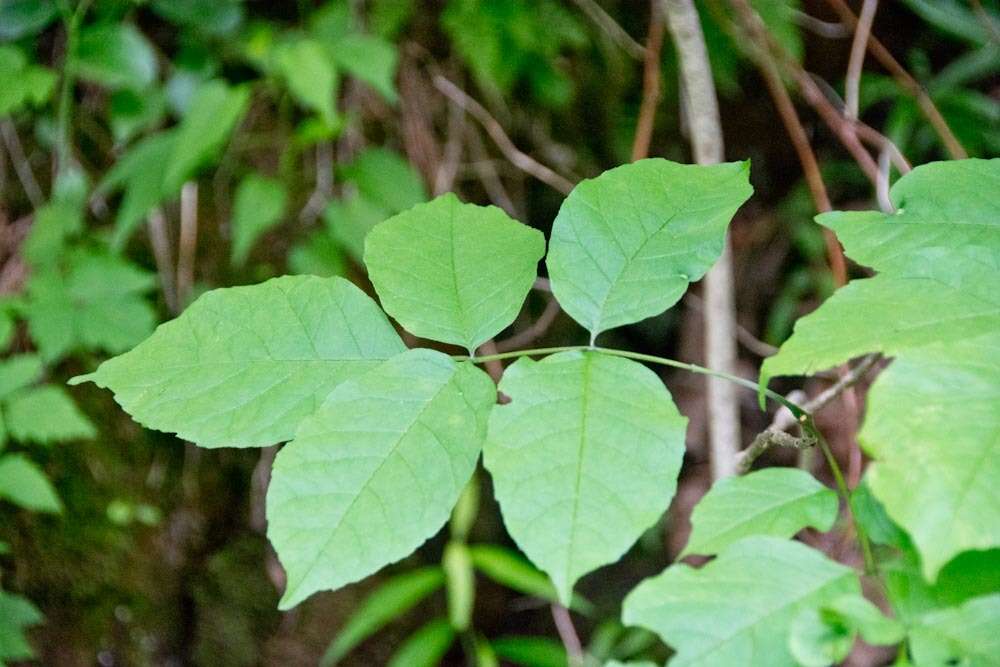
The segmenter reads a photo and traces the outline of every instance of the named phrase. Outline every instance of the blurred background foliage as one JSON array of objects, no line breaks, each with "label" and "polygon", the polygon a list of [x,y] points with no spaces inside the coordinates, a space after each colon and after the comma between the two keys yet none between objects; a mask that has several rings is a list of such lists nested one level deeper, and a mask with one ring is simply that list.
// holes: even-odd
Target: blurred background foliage
[{"label": "blurred background foliage", "polygon": [[[368,288],[359,261],[365,235],[379,221],[443,191],[456,191],[467,201],[495,204],[546,232],[563,197],[557,188],[629,160],[644,93],[644,59],[660,16],[656,3],[616,0],[0,0],[0,341],[6,354],[0,373],[0,664],[36,656],[44,665],[265,664],[462,664],[472,654],[483,664],[565,665],[566,657],[546,607],[551,585],[510,546],[485,479],[475,478],[448,530],[408,559],[357,585],[316,597],[288,614],[275,610],[283,575],[264,537],[263,495],[273,449],[204,451],[134,425],[105,393],[84,386],[67,391],[65,379],[133,346],[206,288],[259,281],[286,272],[345,276]],[[717,84],[729,158],[752,158],[756,196],[733,224],[743,371],[752,377],[761,356],[788,336],[793,320],[831,292],[834,285],[797,158],[723,2],[699,2]],[[872,32],[926,90],[970,156],[1000,153],[1000,48],[996,1],[901,0],[881,3]],[[664,648],[646,633],[620,627],[615,606],[625,590],[669,562],[685,539],[687,511],[708,485],[700,382],[667,373],[666,380],[692,423],[685,471],[673,510],[623,561],[584,580],[576,606],[589,653],[600,658],[665,658]],[[852,30],[824,0],[753,0],[772,37],[839,107]],[[870,60],[861,78],[860,117],[889,137],[913,164],[948,156],[907,87]],[[699,303],[696,296],[659,318],[609,333],[611,345],[695,360],[701,355]],[[836,206],[872,207],[872,188],[829,130],[804,106],[802,116]],[[674,51],[668,42],[652,56],[659,90],[650,154],[688,161]],[[539,290],[508,333],[553,345],[578,342],[580,334]],[[557,187],[536,178],[518,154],[553,171]],[[747,396],[747,434],[767,424]]]}]

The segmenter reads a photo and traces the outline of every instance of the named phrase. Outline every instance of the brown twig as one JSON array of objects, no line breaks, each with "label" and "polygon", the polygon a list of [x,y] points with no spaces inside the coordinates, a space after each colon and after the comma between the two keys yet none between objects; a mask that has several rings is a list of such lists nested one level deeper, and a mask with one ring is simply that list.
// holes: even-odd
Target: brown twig
[{"label": "brown twig", "polygon": [[660,4],[663,0],[651,0],[651,12],[650,25],[645,52],[643,84],[643,92],[631,154],[632,162],[648,157],[654,125],[656,111],[660,96],[661,60],[664,26]]},{"label": "brown twig", "polygon": [[459,105],[452,102],[449,107],[447,134],[441,162],[437,166],[433,187],[433,191],[435,196],[448,192],[453,189],[463,151],[463,139],[465,135],[465,110]]},{"label": "brown twig", "polygon": [[[724,159],[723,139],[714,82],[699,16],[692,0],[664,0],[664,11],[679,59],[681,80],[686,94],[684,100],[695,161],[700,164],[716,164]],[[704,294],[705,351],[706,365],[714,370],[735,374],[737,357],[735,308],[733,298],[732,249],[727,236],[721,256],[704,278]],[[739,404],[735,392],[735,385],[715,377],[709,377],[707,387],[710,460],[713,480],[735,474],[735,458],[740,439]]]},{"label": "brown twig", "polygon": [[468,138],[468,147],[474,158],[471,164],[472,168],[486,192],[492,202],[501,208],[514,218],[520,218],[520,212],[504,185],[493,162],[489,159],[477,128],[467,125],[464,131]]},{"label": "brown twig", "polygon": [[193,290],[195,261],[198,230],[198,184],[194,181],[188,181],[182,186],[180,198],[180,230],[178,243],[177,280],[177,287],[176,292],[178,309],[185,307]]},{"label": "brown twig", "polygon": [[[759,69],[795,150],[803,171],[804,177],[815,207],[819,213],[830,211],[832,207],[819,165],[805,129],[800,119],[779,72],[778,67],[770,51],[759,34],[760,24],[744,10],[740,13],[744,23],[743,28],[754,37],[751,41],[757,47],[750,49],[751,56],[757,61]],[[831,230],[824,228],[824,236],[829,264],[837,285],[847,284],[847,265],[842,248]]]},{"label": "brown twig", "polygon": [[554,297],[549,296],[544,310],[533,324],[525,329],[495,344],[498,352],[504,352],[525,347],[544,335],[548,328],[553,324],[561,310],[559,303]]},{"label": "brown twig", "polygon": [[155,262],[160,280],[164,301],[169,311],[175,315],[178,311],[178,305],[176,293],[171,246],[165,216],[160,208],[154,208],[149,214],[147,220],[147,226]]},{"label": "brown twig", "polygon": [[802,450],[812,448],[816,443],[816,438],[805,433],[801,436],[793,436],[781,430],[769,428],[756,436],[750,445],[738,454],[736,462],[736,474],[743,475],[750,471],[755,461],[773,446],[779,446]]},{"label": "brown twig", "polygon": [[[967,158],[968,154],[953,133],[942,115],[922,85],[900,64],[877,38],[870,34],[868,41],[868,49],[884,68],[889,71],[899,85],[915,99],[920,109],[940,138],[945,148],[953,159]],[[851,26],[857,26],[858,19],[844,0],[826,0],[827,4],[838,13],[842,21]]]},{"label": "brown twig", "polygon": [[855,27],[845,80],[845,116],[856,120],[859,116],[859,103],[860,81],[866,52],[876,11],[878,6],[878,0],[864,0],[861,12]]},{"label": "brown twig", "polygon": [[21,144],[15,127],[12,121],[5,119],[0,124],[0,134],[7,149],[16,174],[28,199],[34,208],[40,207],[44,202],[44,196],[32,171]]},{"label": "brown twig", "polygon": [[[801,405],[803,411],[809,414],[814,414],[826,406],[848,389],[852,387],[862,380],[881,358],[879,354],[872,354],[864,357],[853,367],[840,376],[834,384]],[[771,425],[771,429],[785,430],[797,421],[788,409],[784,408],[777,412]]]},{"label": "brown twig", "polygon": [[626,31],[594,0],[574,0],[575,4],[601,29],[621,48],[632,57],[638,60],[642,60],[647,50]]},{"label": "brown twig", "polygon": [[[737,340],[749,351],[761,357],[766,357],[774,355],[778,351],[777,347],[770,345],[754,336],[751,332],[737,322],[736,329]],[[685,304],[700,313],[704,313],[704,303],[701,298],[692,292],[688,292],[684,297]]]},{"label": "brown twig", "polygon": [[519,169],[531,175],[564,194],[568,194],[573,188],[573,183],[567,179],[523,152],[514,145],[500,124],[485,108],[456,85],[439,73],[433,77],[434,86],[443,94],[461,107],[480,123],[506,158]]},{"label": "brown twig", "polygon": [[[815,439],[808,439],[808,432],[802,437],[789,436],[785,431],[799,422],[788,409],[783,407],[776,414],[770,426],[763,432],[757,436],[751,445],[737,456],[737,468],[740,474],[744,474],[750,470],[754,461],[774,445],[807,449],[816,443]],[[807,415],[813,415],[840,396],[849,394],[851,389],[875,366],[881,357],[877,354],[872,354],[865,357],[852,368],[846,370],[835,383],[812,399],[800,405]],[[855,462],[853,454],[850,463],[850,469],[856,468],[853,477],[860,476],[860,450]],[[793,397],[790,393],[789,400],[802,400],[799,396]],[[858,483],[854,481],[852,488]]]},{"label": "brown twig", "polygon": [[572,667],[581,667],[584,663],[584,653],[582,645],[573,623],[569,610],[559,603],[551,603],[551,610],[552,616],[558,634],[567,654],[568,664]]}]

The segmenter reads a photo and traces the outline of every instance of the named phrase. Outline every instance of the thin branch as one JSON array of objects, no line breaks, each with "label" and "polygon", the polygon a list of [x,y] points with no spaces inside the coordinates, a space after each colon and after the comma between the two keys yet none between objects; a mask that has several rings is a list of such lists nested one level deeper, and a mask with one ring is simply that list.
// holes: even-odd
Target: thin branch
[{"label": "thin branch", "polygon": [[859,101],[860,81],[866,52],[879,0],[864,0],[861,12],[855,28],[845,80],[845,115],[856,120],[859,116]]},{"label": "thin branch", "polygon": [[[759,69],[795,150],[803,170],[804,177],[815,207],[819,213],[830,211],[832,207],[819,165],[805,129],[782,79],[776,63],[765,42],[757,33],[760,29],[760,24],[744,9],[741,13],[744,30],[755,36],[750,43],[756,43],[758,47],[750,49],[751,56],[757,61]],[[836,285],[842,285],[847,283],[847,264],[842,248],[831,230],[824,228],[824,238],[828,259]]]},{"label": "thin branch", "polygon": [[[695,161],[700,164],[716,164],[724,159],[723,137],[714,82],[699,16],[692,0],[664,0],[664,12],[679,58],[680,74],[686,93],[685,100]],[[704,277],[705,358],[707,367],[734,376],[737,359],[735,306],[733,300],[732,248],[727,236],[720,258]],[[710,377],[707,384],[710,460],[713,480],[735,474],[735,458],[740,442],[739,406],[733,385],[715,377]]]},{"label": "thin branch", "polygon": [[[862,380],[881,358],[879,354],[872,354],[864,357],[852,368],[845,373],[832,385],[813,398],[801,404],[802,411],[808,414],[815,414],[834,400],[842,393]],[[784,430],[797,420],[788,410],[781,410],[775,416],[770,428]]]},{"label": "thin branch", "polygon": [[174,276],[171,246],[165,216],[160,208],[154,208],[149,214],[147,220],[148,231],[165,303],[170,312],[176,314],[178,310],[178,306]]},{"label": "thin branch", "polygon": [[551,613],[560,639],[566,651],[570,667],[582,667],[584,660],[584,653],[582,645],[576,631],[569,611],[559,603],[551,603]]},{"label": "thin branch", "polygon": [[851,30],[848,26],[841,22],[829,22],[819,19],[801,11],[794,11],[793,18],[797,25],[818,35],[830,39],[839,39],[847,37],[851,34]]},{"label": "thin branch", "polygon": [[756,436],[749,447],[738,454],[736,462],[736,474],[741,475],[748,473],[756,460],[772,447],[777,446],[802,450],[811,448],[816,445],[817,439],[806,432],[801,436],[793,436],[781,430],[769,428]]},{"label": "thin branch", "polygon": [[521,218],[520,212],[506,189],[493,161],[489,160],[478,129],[467,124],[464,131],[468,138],[468,147],[474,158],[471,166],[491,201],[516,219]]},{"label": "thin branch", "polygon": [[643,60],[646,51],[644,47],[639,43],[626,31],[594,0],[574,0],[575,4],[624,51],[637,60]]},{"label": "thin branch", "polygon": [[433,77],[434,86],[443,94],[461,107],[481,124],[507,159],[518,168],[564,194],[568,194],[573,189],[573,183],[520,150],[511,141],[498,121],[480,104],[455,84],[443,76],[439,74]]},{"label": "thin branch", "polygon": [[[884,68],[889,71],[900,86],[916,100],[920,109],[940,138],[945,148],[953,159],[967,158],[968,154],[951,130],[948,124],[922,85],[897,61],[883,44],[875,36],[869,36],[868,49]],[[852,26],[857,26],[858,19],[844,0],[826,0],[827,4],[839,14],[842,21]]]},{"label": "thin branch", "polygon": [[648,157],[653,132],[656,111],[660,96],[661,56],[664,28],[664,24],[661,14],[661,0],[651,0],[651,12],[650,25],[645,54],[643,84],[643,92],[631,154],[632,162]]},{"label": "thin branch", "polygon": [[27,197],[34,208],[40,207],[44,202],[44,196],[32,171],[21,144],[14,123],[8,119],[4,119],[0,124],[0,132],[18,178]]},{"label": "thin branch", "polygon": [[890,154],[887,149],[883,149],[879,156],[879,177],[876,189],[877,200],[881,211],[885,213],[891,213],[895,211],[890,195],[890,179],[891,163]]},{"label": "thin branch", "polygon": [[[778,348],[763,341],[754,336],[751,332],[737,322],[736,329],[737,340],[749,351],[761,357],[768,357],[777,353]],[[702,299],[692,292],[689,291],[684,297],[684,303],[699,313],[704,313],[704,303]]]},{"label": "thin branch", "polygon": [[316,145],[314,158],[315,174],[315,186],[306,203],[300,212],[298,219],[307,222],[313,222],[323,211],[332,196],[333,190],[333,174],[334,150],[332,142],[324,141]]},{"label": "thin branch", "polygon": [[550,296],[543,311],[531,326],[497,343],[496,348],[498,352],[505,352],[526,346],[543,336],[556,319],[561,311],[561,307],[556,299]]},{"label": "thin branch", "polygon": [[180,231],[178,245],[177,280],[177,308],[183,308],[189,300],[193,287],[198,228],[198,184],[193,181],[188,181],[182,186],[180,198]]},{"label": "thin branch", "polygon": [[436,170],[433,189],[435,196],[448,192],[453,189],[463,151],[463,138],[465,134],[465,110],[459,104],[451,103],[449,109],[447,136],[442,159]]}]

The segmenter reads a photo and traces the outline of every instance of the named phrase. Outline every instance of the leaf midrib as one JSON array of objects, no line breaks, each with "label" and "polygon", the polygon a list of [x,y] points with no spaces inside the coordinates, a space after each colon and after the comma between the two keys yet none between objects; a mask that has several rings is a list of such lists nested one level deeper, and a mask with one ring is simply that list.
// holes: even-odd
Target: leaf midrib
[{"label": "leaf midrib", "polygon": [[[358,500],[387,462],[391,459],[406,436],[410,432],[430,406],[452,382],[458,369],[456,365],[448,378],[414,415],[404,431],[399,432],[398,437],[381,461],[363,483],[335,525],[331,527],[329,535],[306,571],[301,577],[295,588],[296,592],[311,576],[316,567],[322,559]],[[290,591],[286,591],[285,596],[288,596]]]}]

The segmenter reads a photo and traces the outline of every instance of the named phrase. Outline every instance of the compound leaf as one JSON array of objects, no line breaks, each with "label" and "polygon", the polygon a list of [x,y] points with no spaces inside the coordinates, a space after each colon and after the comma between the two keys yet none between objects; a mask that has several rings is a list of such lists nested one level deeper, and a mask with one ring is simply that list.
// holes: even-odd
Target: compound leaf
[{"label": "compound leaf", "polygon": [[835,213],[819,216],[818,221],[834,230],[852,258],[881,272],[874,278],[851,281],[813,313],[799,320],[791,338],[762,367],[762,386],[771,375],[807,374],[845,362],[853,356],[876,351],[895,356],[897,360],[882,374],[870,393],[868,415],[859,440],[876,461],[869,471],[869,486],[891,517],[911,535],[920,553],[925,576],[933,581],[944,564],[962,551],[1000,546],[1000,512],[995,491],[1000,481],[1000,400],[1000,229],[1000,206],[992,195],[1000,185],[1000,159],[933,163],[916,168],[893,187],[891,197],[898,211],[891,215],[871,212]]},{"label": "compound leaf", "polygon": [[281,608],[290,608],[318,590],[334,589],[360,579],[405,556],[441,528],[473,472],[486,432],[486,419],[497,395],[491,379],[476,367],[431,350],[410,350],[337,387],[320,408],[300,425],[293,440],[277,455],[267,496],[268,534],[289,577]]},{"label": "compound leaf", "polygon": [[718,553],[734,542],[751,535],[767,535],[779,537],[791,537],[807,525],[825,532],[832,527],[838,513],[838,502],[835,492],[821,484],[811,475],[801,470],[792,468],[768,468],[739,477],[724,478],[716,482],[695,507],[691,516],[692,532],[683,553],[709,555]]},{"label": "compound leaf", "polygon": [[821,607],[848,593],[860,594],[860,581],[852,569],[827,559],[822,553],[800,543],[775,537],[757,536],[747,538],[728,547],[714,560],[699,569],[683,564],[672,565],[661,574],[642,583],[627,596],[623,609],[623,622],[653,630],[676,651],[670,667],[733,664],[752,666],[795,665],[787,645],[791,624],[804,610]]},{"label": "compound leaf", "polygon": [[596,568],[615,561],[664,513],[673,495],[684,451],[687,419],[680,415],[658,376],[634,361],[595,352],[571,352],[556,354],[538,363],[524,357],[506,370],[499,388],[512,402],[494,408],[483,461],[493,476],[495,492],[510,534],[533,563],[550,576],[564,605],[569,603],[575,581]]},{"label": "compound leaf", "polygon": [[116,400],[138,421],[151,428],[171,432],[206,447],[265,446],[291,438],[299,421],[313,413],[335,386],[406,349],[378,306],[351,283],[339,278],[325,279],[307,276],[287,276],[256,285],[213,290],[200,297],[176,319],[160,326],[151,337],[126,354],[104,362],[95,373],[73,379],[72,383],[91,381],[114,392]]},{"label": "compound leaf", "polygon": [[374,286],[386,311],[411,333],[422,337],[463,346],[472,351],[513,322],[537,275],[537,263],[544,253],[545,243],[541,233],[513,220],[498,208],[465,204],[452,194],[447,194],[395,216],[378,225],[367,236],[364,259]]},{"label": "compound leaf", "polygon": [[731,163],[709,166],[683,165],[660,159],[647,159],[610,170],[596,178],[579,183],[564,201],[553,225],[547,264],[555,296],[569,315],[596,336],[602,331],[657,315],[679,301],[690,283],[699,279],[722,253],[727,226],[738,208],[751,194],[748,163]]}]

